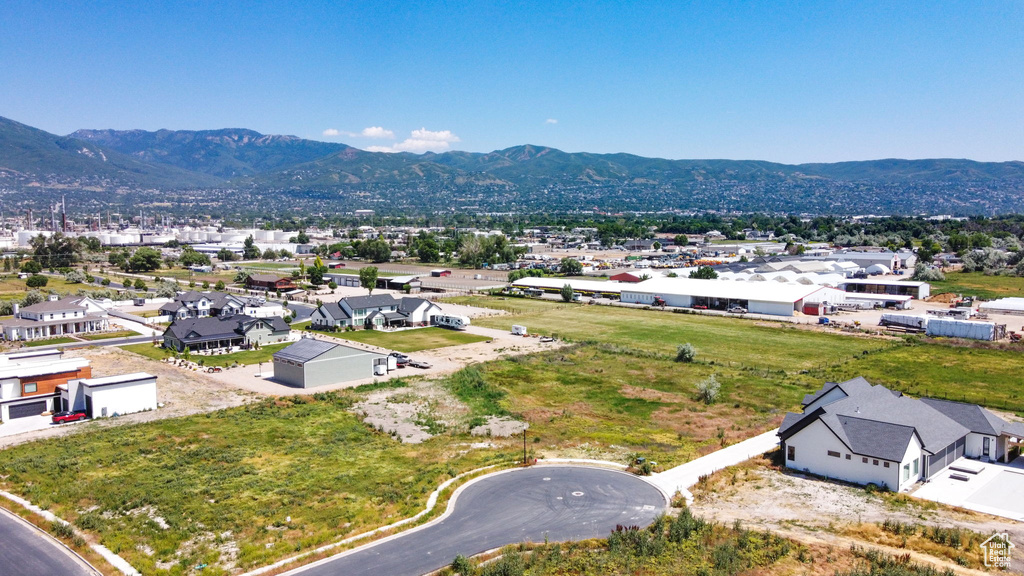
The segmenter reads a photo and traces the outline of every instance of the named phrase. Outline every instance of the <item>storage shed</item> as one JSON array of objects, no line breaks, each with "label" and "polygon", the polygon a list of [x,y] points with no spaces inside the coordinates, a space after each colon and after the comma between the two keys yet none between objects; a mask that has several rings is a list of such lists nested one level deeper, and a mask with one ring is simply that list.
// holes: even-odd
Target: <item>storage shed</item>
[{"label": "storage shed", "polygon": [[274,369],[274,379],[287,385],[302,388],[308,388],[341,383],[375,376],[375,366],[382,366],[386,373],[388,356],[356,348],[308,338],[304,338],[273,355]]}]

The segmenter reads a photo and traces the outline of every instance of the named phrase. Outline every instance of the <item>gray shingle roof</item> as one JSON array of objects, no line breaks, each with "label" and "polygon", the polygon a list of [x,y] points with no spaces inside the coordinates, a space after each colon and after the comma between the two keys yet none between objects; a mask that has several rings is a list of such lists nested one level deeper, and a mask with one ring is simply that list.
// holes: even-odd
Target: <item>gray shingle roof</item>
[{"label": "gray shingle roof", "polygon": [[967,428],[972,432],[990,435],[999,435],[1006,422],[980,406],[958,402],[929,398],[922,398],[921,401]]},{"label": "gray shingle roof", "polygon": [[329,302],[321,305],[321,308],[325,310],[331,318],[337,320],[350,318],[350,315],[336,302]]},{"label": "gray shingle roof", "polygon": [[[240,337],[253,324],[265,322],[269,324],[273,331],[289,331],[290,327],[281,317],[258,318],[238,314],[228,317],[215,317],[191,318],[176,320],[167,329],[176,339],[184,341],[206,340],[220,338],[226,339]],[[193,332],[198,336],[188,337]]]},{"label": "gray shingle roof", "polygon": [[872,385],[861,377],[842,383],[827,383],[817,393],[805,396],[805,406],[838,387],[845,395],[801,414],[788,413],[780,427],[779,436],[784,440],[796,433],[811,421],[819,419],[825,424],[853,451],[861,455],[898,461],[905,450],[911,436],[908,429],[916,433],[926,451],[932,453],[940,451],[968,434],[976,426],[981,433],[987,425],[987,430],[1002,430],[1006,423],[983,409],[969,405],[949,406],[957,404],[941,401],[912,399],[879,385]]},{"label": "gray shingle roof", "polygon": [[421,306],[425,302],[433,306],[437,306],[430,301],[421,298],[403,297],[398,304],[398,311],[407,314],[413,312]]},{"label": "gray shingle roof", "polygon": [[337,347],[339,345],[308,338],[303,338],[297,342],[275,353],[272,357],[276,360],[279,359],[290,360],[296,362],[306,362],[312,360],[329,351]]},{"label": "gray shingle roof", "polygon": [[78,304],[79,299],[65,298],[58,300],[47,300],[22,308],[22,311],[37,313],[53,312],[76,311],[85,309],[85,307]]},{"label": "gray shingle roof", "polygon": [[378,308],[393,306],[397,306],[398,302],[389,294],[380,294],[376,295],[361,296],[345,298],[344,301],[353,309]]}]

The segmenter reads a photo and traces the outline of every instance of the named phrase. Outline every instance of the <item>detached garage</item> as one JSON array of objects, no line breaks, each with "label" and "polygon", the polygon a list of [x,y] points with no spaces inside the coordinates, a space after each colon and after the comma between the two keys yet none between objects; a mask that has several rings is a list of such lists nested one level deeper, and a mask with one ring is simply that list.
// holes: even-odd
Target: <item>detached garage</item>
[{"label": "detached garage", "polygon": [[0,400],[0,421],[6,421],[14,419],[33,416],[37,416],[45,412],[51,411],[51,403],[53,400],[53,395],[44,396],[24,397],[5,400]]},{"label": "detached garage", "polygon": [[73,380],[59,387],[61,408],[64,410],[85,411],[89,418],[115,416],[157,409],[156,377],[147,373],[133,373],[109,377]]},{"label": "detached garage", "polygon": [[287,385],[302,388],[308,388],[341,383],[385,374],[387,369],[387,356],[357,348],[305,338],[274,354],[274,379]]}]

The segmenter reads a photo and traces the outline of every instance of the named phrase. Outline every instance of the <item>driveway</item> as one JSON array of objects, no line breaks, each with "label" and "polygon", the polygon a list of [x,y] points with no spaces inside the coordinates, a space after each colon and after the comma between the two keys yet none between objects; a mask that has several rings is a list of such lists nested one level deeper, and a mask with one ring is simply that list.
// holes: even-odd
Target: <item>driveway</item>
[{"label": "driveway", "polygon": [[451,514],[435,522],[286,573],[291,575],[314,576],[357,576],[362,575],[419,576],[446,566],[459,554],[469,556],[506,545],[522,542],[562,541],[606,537],[616,525],[649,525],[666,507],[665,497],[659,490],[638,477],[619,471],[582,467],[546,465],[508,471],[483,477],[466,485],[459,491]]},{"label": "driveway", "polygon": [[678,491],[684,495],[688,501],[693,500],[688,489],[699,481],[700,477],[742,462],[766,452],[778,446],[777,428],[753,437],[660,473],[654,474],[650,477],[650,482],[662,489],[665,493],[671,495]]},{"label": "driveway", "polygon": [[99,574],[61,545],[32,525],[4,509],[0,509],[0,571],[5,576],[91,576]]},{"label": "driveway", "polygon": [[[51,416],[41,416],[32,416],[7,420],[0,427],[0,438],[39,430],[43,430],[63,426],[72,426],[78,423],[69,423],[57,425],[51,423]],[[78,422],[86,422],[84,420]]]}]

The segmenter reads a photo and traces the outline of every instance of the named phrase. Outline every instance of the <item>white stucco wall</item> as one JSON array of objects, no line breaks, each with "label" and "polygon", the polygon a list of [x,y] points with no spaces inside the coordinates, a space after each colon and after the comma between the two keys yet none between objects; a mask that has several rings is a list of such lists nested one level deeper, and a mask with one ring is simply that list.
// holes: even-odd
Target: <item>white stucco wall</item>
[{"label": "white stucco wall", "polygon": [[[924,469],[925,456],[922,452],[922,446],[916,434],[912,439],[904,456],[898,467],[898,473],[899,491],[905,490],[916,483],[924,473]],[[910,465],[909,475],[906,481],[903,480],[902,471],[905,465]],[[917,473],[914,472],[914,460],[917,460]]]},{"label": "white stucco wall", "polygon": [[990,450],[989,457],[995,460],[999,455],[997,452],[997,437],[974,433],[970,433],[966,436],[965,447],[965,456],[972,458],[981,458],[983,455],[983,438],[990,438]]},{"label": "white stucco wall", "polygon": [[[872,464],[876,459],[868,458],[867,464],[863,462],[863,457],[852,453],[822,421],[816,421],[786,440],[787,452],[784,456],[788,467],[857,484],[873,483],[895,489],[898,485],[899,465],[890,461],[888,469],[884,465],[885,461],[878,459],[878,465]],[[796,460],[788,460],[788,446],[794,446],[796,454]],[[840,453],[838,458],[827,455],[830,450]],[[850,454],[850,459],[845,458]]]},{"label": "white stucco wall", "polygon": [[[92,399],[93,417],[112,416],[116,413],[122,415],[147,410],[155,410],[157,406],[157,394],[155,376],[152,380],[137,382],[131,382],[119,385],[111,385],[92,388],[86,392]],[[102,412],[106,407],[106,415]]]}]

